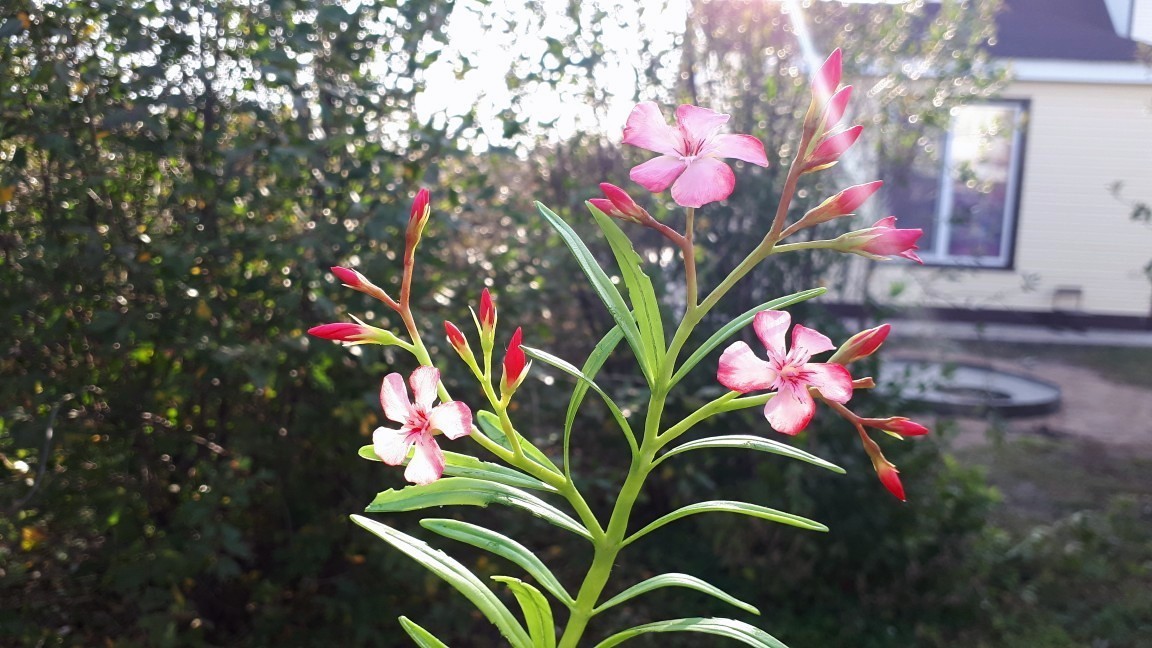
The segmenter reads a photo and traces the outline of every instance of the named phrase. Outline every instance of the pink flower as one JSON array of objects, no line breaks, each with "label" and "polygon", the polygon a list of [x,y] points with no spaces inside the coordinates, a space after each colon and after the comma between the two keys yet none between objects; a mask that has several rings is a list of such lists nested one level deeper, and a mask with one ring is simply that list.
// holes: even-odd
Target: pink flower
[{"label": "pink flower", "polygon": [[828,361],[845,365],[867,357],[875,353],[888,337],[891,327],[888,323],[883,325],[862,331],[854,335],[839,348]]},{"label": "pink flower", "polygon": [[768,361],[760,360],[745,342],[735,342],[724,351],[719,362],[718,381],[729,389],[742,393],[760,390],[777,390],[777,394],[768,401],[764,409],[765,417],[775,430],[792,436],[807,427],[815,412],[815,403],[808,390],[809,386],[816,388],[825,399],[843,404],[850,399],[853,389],[851,375],[842,365],[831,363],[809,363],[810,356],[835,348],[828,337],[798,324],[793,331],[791,352],[785,349],[785,334],[791,322],[790,313],[767,310],[756,314],[753,324],[755,332],[768,351]]},{"label": "pink flower", "polygon": [[445,463],[443,452],[433,437],[437,432],[452,440],[471,433],[472,416],[468,407],[461,402],[451,401],[433,407],[441,374],[435,367],[421,366],[412,373],[410,383],[416,402],[410,402],[403,378],[399,373],[388,374],[384,379],[379,396],[386,418],[401,424],[401,429],[377,428],[373,434],[374,452],[388,465],[399,465],[406,459],[410,449],[415,445],[415,451],[404,473],[405,480],[417,484],[428,484],[442,477]]},{"label": "pink flower", "polygon": [[720,158],[734,158],[761,166],[767,166],[768,162],[763,145],[757,138],[747,135],[721,134],[717,131],[728,121],[729,115],[690,105],[682,105],[676,110],[677,128],[668,125],[654,102],[642,102],[633,109],[626,123],[623,142],[656,152],[662,155],[635,167],[630,171],[630,178],[652,192],[661,192],[671,186],[673,199],[681,206],[694,208],[727,198],[734,190],[735,178],[731,169]]},{"label": "pink flower", "polygon": [[606,198],[600,199],[590,199],[589,202],[606,215],[618,219],[641,224],[653,220],[646,210],[641,207],[622,189],[609,183],[601,183],[600,188]]},{"label": "pink flower", "polygon": [[889,216],[874,223],[872,227],[847,233],[838,238],[838,249],[881,260],[885,260],[892,256],[900,256],[922,264],[923,262],[914,251],[919,249],[916,243],[922,235],[922,229],[899,229],[895,227],[896,216]]}]

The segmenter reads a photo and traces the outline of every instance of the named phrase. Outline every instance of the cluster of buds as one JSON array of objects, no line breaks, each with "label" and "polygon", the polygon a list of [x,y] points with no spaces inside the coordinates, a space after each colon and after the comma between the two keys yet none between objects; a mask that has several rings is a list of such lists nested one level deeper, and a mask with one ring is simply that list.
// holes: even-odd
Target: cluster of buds
[{"label": "cluster of buds", "polygon": [[[497,311],[490,293],[486,287],[481,294],[478,317],[474,310],[473,316],[481,343],[483,368],[481,367],[464,334],[454,323],[445,320],[444,325],[447,339],[449,343],[481,383],[486,387],[491,385],[492,352],[494,347]],[[500,382],[500,402],[505,405],[509,402],[513,394],[524,381],[530,365],[522,348],[522,329],[517,327],[507,346],[502,364],[502,374]]]}]

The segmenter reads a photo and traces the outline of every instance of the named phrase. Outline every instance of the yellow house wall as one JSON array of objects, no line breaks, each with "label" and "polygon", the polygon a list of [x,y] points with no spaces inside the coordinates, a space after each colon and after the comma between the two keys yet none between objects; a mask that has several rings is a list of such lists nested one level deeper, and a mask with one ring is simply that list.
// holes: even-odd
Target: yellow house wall
[{"label": "yellow house wall", "polygon": [[[1152,202],[1152,86],[1137,86],[1018,82],[1001,95],[1007,99],[1030,99],[1026,138],[1022,190],[1017,225],[1014,268],[1007,270],[967,270],[934,268],[887,261],[870,271],[860,266],[854,269],[852,286],[840,296],[852,302],[865,282],[873,297],[902,305],[1046,311],[1076,306],[1056,294],[1063,289],[1079,289],[1081,313],[1144,316],[1152,314],[1152,284],[1141,270],[1152,258],[1152,227],[1131,221],[1131,208],[1110,194],[1110,185],[1122,181],[1125,197]],[[894,286],[903,289],[893,297]]]}]

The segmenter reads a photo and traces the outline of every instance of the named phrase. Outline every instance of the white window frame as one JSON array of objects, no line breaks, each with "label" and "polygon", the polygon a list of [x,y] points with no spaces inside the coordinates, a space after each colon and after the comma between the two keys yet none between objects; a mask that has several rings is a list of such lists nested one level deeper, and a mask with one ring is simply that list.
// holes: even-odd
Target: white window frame
[{"label": "white window frame", "polygon": [[1011,269],[1014,259],[1016,226],[1018,215],[1020,185],[1022,181],[1023,154],[1026,117],[1029,107],[1027,102],[1022,100],[1001,100],[982,102],[959,107],[954,110],[962,110],[967,107],[993,106],[1013,109],[1013,129],[1010,158],[1003,210],[1000,253],[996,257],[948,254],[951,241],[951,223],[954,204],[953,187],[953,176],[955,168],[951,158],[955,129],[952,124],[955,120],[954,114],[944,139],[939,176],[939,187],[933,224],[935,229],[935,239],[930,247],[923,248],[917,252],[927,265],[1001,269]]}]

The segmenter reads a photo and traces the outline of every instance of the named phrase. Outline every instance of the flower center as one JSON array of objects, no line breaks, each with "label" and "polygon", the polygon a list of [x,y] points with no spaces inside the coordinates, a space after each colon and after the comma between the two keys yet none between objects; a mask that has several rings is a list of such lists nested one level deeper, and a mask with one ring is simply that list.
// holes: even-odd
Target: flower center
[{"label": "flower center", "polygon": [[429,410],[420,404],[413,404],[408,416],[406,424],[411,430],[422,432],[428,429],[429,423]]}]

